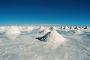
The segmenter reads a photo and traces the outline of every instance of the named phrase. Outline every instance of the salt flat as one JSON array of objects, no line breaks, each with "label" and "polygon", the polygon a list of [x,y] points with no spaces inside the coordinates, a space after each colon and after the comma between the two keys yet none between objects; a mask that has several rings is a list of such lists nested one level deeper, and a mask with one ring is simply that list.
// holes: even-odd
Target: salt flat
[{"label": "salt flat", "polygon": [[[90,34],[89,29],[70,29],[66,28],[62,29],[58,27],[54,27],[53,30],[50,30],[51,27],[47,26],[49,27],[45,27],[37,26],[31,27],[31,29],[27,27],[23,27],[22,29],[22,27],[14,26],[9,26],[9,27],[5,29],[4,26],[0,31],[1,31],[0,34],[0,60],[90,60]],[[45,40],[47,41],[41,41],[35,38],[40,37]],[[50,32],[50,34],[47,34],[48,32]],[[46,34],[48,35],[45,36],[45,33]]]}]

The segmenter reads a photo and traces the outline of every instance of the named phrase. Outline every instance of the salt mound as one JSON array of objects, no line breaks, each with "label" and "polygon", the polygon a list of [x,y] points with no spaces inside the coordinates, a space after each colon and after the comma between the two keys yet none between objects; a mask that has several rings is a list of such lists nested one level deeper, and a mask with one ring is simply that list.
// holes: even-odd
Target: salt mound
[{"label": "salt mound", "polygon": [[20,31],[18,27],[16,26],[13,26],[9,27],[6,31],[6,35],[9,39],[13,40],[19,35],[20,35],[21,32]]},{"label": "salt mound", "polygon": [[69,27],[67,26],[66,25],[63,29],[69,30]]},{"label": "salt mound", "polygon": [[51,32],[47,38],[48,43],[47,43],[45,47],[48,47],[51,48],[49,47],[56,48],[61,44],[62,44],[67,40],[65,38],[56,31],[51,31]]},{"label": "salt mound", "polygon": [[20,26],[19,28],[21,32],[26,32],[28,28],[27,26]]},{"label": "salt mound", "polygon": [[77,26],[75,27],[73,28],[77,30],[81,29]]},{"label": "salt mound", "polygon": [[29,26],[27,28],[28,33],[29,32],[31,32],[34,28],[35,27]]},{"label": "salt mound", "polygon": [[0,32],[5,32],[5,30],[6,28],[2,26],[0,28]]},{"label": "salt mound", "polygon": [[63,26],[61,27],[62,31],[69,31],[71,29],[67,26]]},{"label": "salt mound", "polygon": [[50,32],[50,29],[48,27],[44,29],[44,33]]},{"label": "salt mound", "polygon": [[41,31],[43,31],[45,29],[42,25],[39,29]]},{"label": "salt mound", "polygon": [[51,32],[50,31],[49,27],[45,27],[43,30],[42,29],[40,33],[46,34],[47,32]]},{"label": "salt mound", "polygon": [[88,29],[87,25],[86,27],[85,25],[84,29]]},{"label": "salt mound", "polygon": [[43,47],[50,48],[56,48],[61,44],[62,44],[67,40],[55,30],[50,31],[52,32],[47,32],[44,36],[36,38],[37,39],[41,41],[47,41],[47,44]]},{"label": "salt mound", "polygon": [[70,30],[74,30],[74,27],[72,26],[71,25]]}]

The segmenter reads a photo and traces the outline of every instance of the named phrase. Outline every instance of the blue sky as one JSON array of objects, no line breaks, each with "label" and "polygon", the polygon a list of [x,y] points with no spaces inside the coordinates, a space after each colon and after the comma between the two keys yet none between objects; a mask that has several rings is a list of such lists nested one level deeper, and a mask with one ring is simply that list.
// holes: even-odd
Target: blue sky
[{"label": "blue sky", "polygon": [[75,25],[90,25],[90,1],[88,0],[0,0],[0,24],[60,24]]}]

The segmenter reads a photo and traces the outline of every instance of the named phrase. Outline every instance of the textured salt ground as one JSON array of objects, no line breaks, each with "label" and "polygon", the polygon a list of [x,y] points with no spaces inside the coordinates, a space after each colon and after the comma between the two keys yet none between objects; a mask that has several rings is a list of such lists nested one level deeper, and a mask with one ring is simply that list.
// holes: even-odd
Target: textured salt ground
[{"label": "textured salt ground", "polygon": [[90,39],[88,35],[86,34],[76,35],[69,33],[66,34],[64,33],[61,34],[66,38],[70,40],[66,43],[67,44],[61,45],[56,49],[44,48],[43,46],[48,43],[44,42],[42,42],[35,39],[35,37],[39,34],[35,35],[35,33],[32,34],[28,33],[25,34],[22,34],[19,36],[13,41],[7,38],[3,35],[1,36],[4,38],[0,38],[0,44],[1,42],[0,47],[0,60],[90,60],[90,54],[89,56],[90,52],[89,54],[90,49],[90,45],[89,44],[90,40],[88,39]]}]

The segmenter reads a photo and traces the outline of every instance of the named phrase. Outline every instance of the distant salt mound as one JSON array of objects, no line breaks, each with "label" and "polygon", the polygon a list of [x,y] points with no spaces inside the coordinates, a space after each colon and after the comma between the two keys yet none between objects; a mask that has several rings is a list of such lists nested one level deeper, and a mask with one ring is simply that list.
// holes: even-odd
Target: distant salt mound
[{"label": "distant salt mound", "polygon": [[18,34],[19,36],[21,32],[20,31],[18,27],[16,26],[10,26],[12,27],[8,27],[5,34],[6,34],[7,37],[11,40],[17,39],[15,38],[18,37]]},{"label": "distant salt mound", "polygon": [[2,26],[0,28],[0,32],[5,32],[5,30],[6,28]]},{"label": "distant salt mound", "polygon": [[53,27],[54,30],[58,30],[58,27],[54,26]]},{"label": "distant salt mound", "polygon": [[87,25],[86,27],[85,25],[84,29],[88,29]]},{"label": "distant salt mound", "polygon": [[26,32],[27,30],[27,26],[20,26],[19,28],[21,32]]},{"label": "distant salt mound", "polygon": [[66,25],[63,29],[69,30],[69,27],[67,26]]},{"label": "distant salt mound", "polygon": [[56,48],[61,44],[65,43],[66,39],[55,30],[52,30],[52,31],[45,34],[44,36],[36,38],[37,39],[41,41],[47,41],[47,44],[43,47],[50,48]]},{"label": "distant salt mound", "polygon": [[48,28],[50,27],[44,27],[44,29],[39,32],[45,34],[47,34],[45,33],[52,31]]},{"label": "distant salt mound", "polygon": [[40,32],[44,30],[45,28],[42,26],[40,26],[39,30]]},{"label": "distant salt mound", "polygon": [[74,27],[72,26],[71,25],[70,30],[74,30]]},{"label": "distant salt mound", "polygon": [[77,26],[74,27],[75,30],[79,30],[80,28]]},{"label": "distant salt mound", "polygon": [[69,31],[71,29],[67,26],[62,26],[61,29],[63,31]]},{"label": "distant salt mound", "polygon": [[27,32],[31,32],[34,28],[35,27],[29,26],[27,28]]},{"label": "distant salt mound", "polygon": [[35,27],[29,26],[20,26],[19,28],[21,32],[31,32],[34,28]]}]

